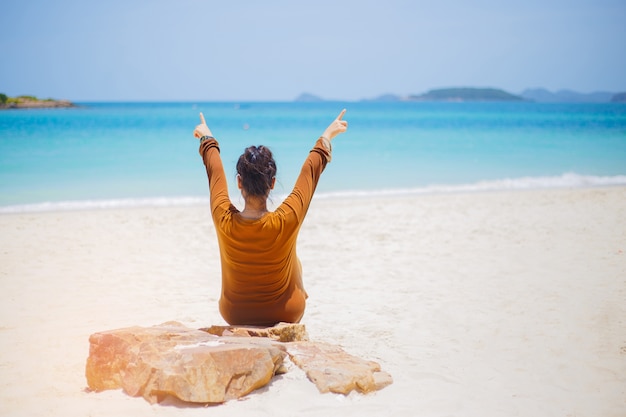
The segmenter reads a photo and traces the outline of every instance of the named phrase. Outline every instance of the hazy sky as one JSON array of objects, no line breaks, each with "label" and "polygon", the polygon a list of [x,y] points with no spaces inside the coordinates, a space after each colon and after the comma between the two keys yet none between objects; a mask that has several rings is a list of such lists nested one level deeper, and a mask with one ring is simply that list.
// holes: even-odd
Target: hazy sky
[{"label": "hazy sky", "polygon": [[260,1],[158,0],[0,0],[0,91],[11,96],[25,94],[74,100],[291,100],[304,91],[330,99],[358,100],[388,93],[403,95],[422,93],[433,88],[461,86],[496,87],[516,94],[529,87],[545,87],[551,90],[572,89],[584,92],[601,91],[626,92],[626,0],[478,0],[474,1],[432,0]]}]

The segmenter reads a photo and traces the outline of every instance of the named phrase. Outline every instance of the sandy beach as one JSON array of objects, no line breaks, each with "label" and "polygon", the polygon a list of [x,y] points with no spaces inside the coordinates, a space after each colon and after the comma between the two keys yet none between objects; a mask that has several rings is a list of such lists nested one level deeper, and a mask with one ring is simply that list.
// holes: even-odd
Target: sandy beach
[{"label": "sandy beach", "polygon": [[314,200],[300,235],[298,249],[310,298],[303,321],[312,339],[341,345],[347,352],[376,361],[395,378],[393,385],[370,395],[321,394],[297,367],[244,399],[209,408],[149,404],[142,398],[132,398],[119,391],[87,392],[84,372],[91,333],[135,325],[149,326],[173,320],[195,328],[224,323],[219,314],[220,269],[217,242],[207,206],[72,211],[0,215],[0,416],[233,416],[366,416],[582,416],[623,417],[626,413],[626,187],[600,188]]}]

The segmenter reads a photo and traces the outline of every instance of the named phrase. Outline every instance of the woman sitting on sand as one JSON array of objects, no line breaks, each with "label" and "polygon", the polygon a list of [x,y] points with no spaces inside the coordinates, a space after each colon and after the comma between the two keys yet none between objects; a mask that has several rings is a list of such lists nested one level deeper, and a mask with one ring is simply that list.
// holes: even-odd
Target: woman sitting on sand
[{"label": "woman sitting on sand", "polygon": [[230,201],[218,143],[205,122],[204,115],[200,113],[201,124],[194,129],[194,136],[200,139],[200,153],[205,165],[209,183],[211,211],[217,234],[220,251],[222,274],[222,290],[219,305],[221,315],[230,325],[254,325],[271,326],[279,322],[299,322],[304,313],[307,295],[303,287],[301,265],[296,253],[296,240],[321,174],[331,157],[331,140],[347,130],[347,121],[342,121],[345,109],[326,129],[306,158],[292,192],[274,212],[267,211],[267,199],[275,184],[276,164],[269,149],[263,146],[246,148],[237,163],[237,182],[245,202],[244,210],[240,212]]}]

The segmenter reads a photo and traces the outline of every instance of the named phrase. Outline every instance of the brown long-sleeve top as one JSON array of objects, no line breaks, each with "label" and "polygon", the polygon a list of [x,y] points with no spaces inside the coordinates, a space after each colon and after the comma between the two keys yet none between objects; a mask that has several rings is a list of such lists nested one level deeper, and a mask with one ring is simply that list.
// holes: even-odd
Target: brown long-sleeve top
[{"label": "brown long-sleeve top", "polygon": [[326,147],[325,139],[320,137],[307,157],[291,193],[277,209],[255,220],[243,218],[237,208],[231,203],[228,193],[227,182],[219,152],[219,144],[214,138],[201,143],[200,152],[206,168],[210,192],[210,206],[219,244],[222,274],[222,289],[219,305],[222,316],[230,325],[271,325],[281,322],[299,322],[304,313],[307,295],[302,284],[302,271],[300,262],[296,254],[296,239],[312,198],[320,176],[331,157],[330,149]]}]

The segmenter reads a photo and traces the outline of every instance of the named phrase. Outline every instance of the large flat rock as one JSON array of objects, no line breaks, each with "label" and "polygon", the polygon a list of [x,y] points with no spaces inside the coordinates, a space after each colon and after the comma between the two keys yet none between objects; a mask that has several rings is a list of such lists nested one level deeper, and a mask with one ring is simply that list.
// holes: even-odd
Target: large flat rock
[{"label": "large flat rock", "polygon": [[86,366],[86,375],[89,388],[95,391],[121,388],[131,396],[142,396],[151,403],[159,401],[169,394],[183,401],[197,403],[220,403],[241,397],[267,384],[276,372],[280,370],[285,356],[284,348],[268,339],[236,337],[220,337],[198,330],[190,329],[178,324],[165,324],[152,327],[133,327],[96,333],[90,336],[90,351]]}]

